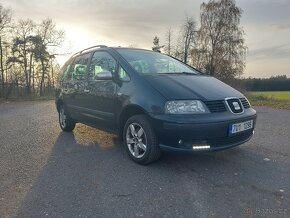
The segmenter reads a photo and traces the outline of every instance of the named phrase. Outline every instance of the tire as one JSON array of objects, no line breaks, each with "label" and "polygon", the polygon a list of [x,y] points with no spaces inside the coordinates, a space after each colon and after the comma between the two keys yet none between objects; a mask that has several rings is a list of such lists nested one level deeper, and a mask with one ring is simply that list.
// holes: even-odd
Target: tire
[{"label": "tire", "polygon": [[61,105],[59,109],[59,124],[62,130],[66,132],[71,132],[75,128],[75,124],[76,124],[74,120],[71,118],[70,118],[64,105]]},{"label": "tire", "polygon": [[123,137],[124,145],[131,159],[137,163],[144,165],[151,163],[159,159],[161,155],[161,151],[159,147],[158,141],[154,131],[145,115],[134,115],[128,119],[124,127],[123,132]]}]

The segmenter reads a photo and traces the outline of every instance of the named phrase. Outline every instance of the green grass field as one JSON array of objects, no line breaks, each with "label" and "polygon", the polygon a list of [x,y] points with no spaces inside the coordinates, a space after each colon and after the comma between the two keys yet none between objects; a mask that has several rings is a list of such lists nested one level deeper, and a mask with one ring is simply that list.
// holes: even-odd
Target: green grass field
[{"label": "green grass field", "polygon": [[264,97],[270,99],[285,100],[289,100],[290,102],[290,91],[267,91],[263,92],[249,92],[250,95],[257,97]]},{"label": "green grass field", "polygon": [[262,105],[269,106],[277,108],[290,109],[290,91],[266,91],[264,92],[250,92],[246,93],[246,95],[249,99],[252,105]]}]

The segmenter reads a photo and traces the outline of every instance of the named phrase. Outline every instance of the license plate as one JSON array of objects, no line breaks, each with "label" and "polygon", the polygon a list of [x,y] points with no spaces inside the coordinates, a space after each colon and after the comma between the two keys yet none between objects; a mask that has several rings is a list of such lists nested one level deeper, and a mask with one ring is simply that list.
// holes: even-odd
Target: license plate
[{"label": "license plate", "polygon": [[229,133],[230,135],[233,134],[240,132],[242,132],[253,128],[253,120],[248,120],[250,121],[247,121],[239,123],[231,124],[229,127]]}]

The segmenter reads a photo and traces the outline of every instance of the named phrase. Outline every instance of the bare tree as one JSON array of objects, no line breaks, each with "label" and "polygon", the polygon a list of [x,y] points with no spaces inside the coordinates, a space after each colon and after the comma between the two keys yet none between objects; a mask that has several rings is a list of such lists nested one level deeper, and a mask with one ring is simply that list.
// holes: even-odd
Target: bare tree
[{"label": "bare tree", "polygon": [[199,32],[199,41],[200,47],[197,51],[193,51],[193,54],[197,55],[201,55],[204,62],[202,68],[210,73],[211,75],[219,77],[221,79],[229,79],[243,72],[245,65],[245,59],[246,47],[244,44],[244,34],[243,30],[240,26],[240,21],[242,10],[236,6],[235,0],[211,0],[207,3],[202,3],[201,8],[200,20],[201,24]]},{"label": "bare tree", "polygon": [[188,61],[190,54],[190,49],[194,46],[196,30],[196,23],[193,17],[186,16],[186,17],[183,24],[182,25],[180,31],[172,56],[184,62],[184,63],[188,63]]},{"label": "bare tree", "polygon": [[4,63],[3,58],[4,58],[3,51],[3,36],[5,35],[7,28],[9,28],[11,24],[12,14],[12,10],[9,8],[4,8],[0,3],[0,66],[1,74],[2,94],[4,97],[4,91],[5,87],[4,86],[5,82],[4,71],[5,71],[4,67]]},{"label": "bare tree", "polygon": [[183,59],[184,63],[187,63],[188,61],[189,51],[193,43],[194,37],[194,35],[196,31],[196,23],[193,18],[194,17],[189,17],[187,16],[183,26],[182,32],[183,40],[184,57]]},{"label": "bare tree", "polygon": [[[56,27],[55,23],[53,23],[52,19],[48,18],[44,20],[43,20],[39,26],[38,31],[38,35],[40,38],[41,45],[39,47],[38,60],[40,61],[41,65],[41,69],[40,90],[40,96],[44,95],[43,94],[43,87],[44,83],[45,75],[47,75],[49,67],[53,67],[51,59],[55,59],[54,54],[50,54],[48,51],[49,49],[52,50],[56,47],[58,47],[63,43],[65,36],[63,35],[65,35],[63,30],[58,30]],[[49,79],[49,74],[48,77]]]},{"label": "bare tree", "polygon": [[51,18],[47,18],[43,20],[42,21],[40,24],[37,32],[38,34],[43,40],[44,45],[48,47],[56,47],[61,46],[61,45],[64,41],[65,37],[65,33],[63,30],[59,29],[56,28],[56,25]]},{"label": "bare tree", "polygon": [[167,32],[165,38],[166,36],[166,43],[164,47],[165,52],[166,54],[171,56],[173,52],[173,47],[172,43],[173,39],[173,34],[171,28],[169,28]]},{"label": "bare tree", "polygon": [[197,31],[195,37],[195,41],[194,46],[190,51],[191,64],[196,68],[200,70],[203,70],[205,63],[207,63],[207,50],[206,46],[207,42],[208,41],[202,40],[200,31]]}]

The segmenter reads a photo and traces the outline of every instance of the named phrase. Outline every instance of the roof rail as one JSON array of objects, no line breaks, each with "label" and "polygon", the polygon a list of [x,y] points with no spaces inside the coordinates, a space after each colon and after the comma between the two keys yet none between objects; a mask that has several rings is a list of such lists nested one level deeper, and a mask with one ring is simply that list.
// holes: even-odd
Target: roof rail
[{"label": "roof rail", "polygon": [[73,56],[80,54],[81,54],[85,51],[95,48],[105,48],[108,46],[104,45],[95,45],[97,46],[93,46],[82,50],[74,54]]}]

